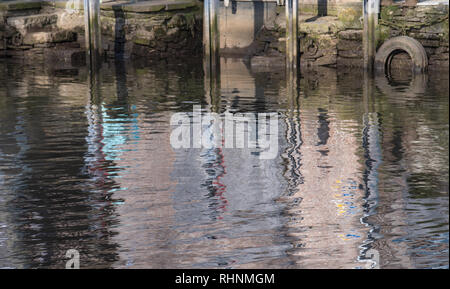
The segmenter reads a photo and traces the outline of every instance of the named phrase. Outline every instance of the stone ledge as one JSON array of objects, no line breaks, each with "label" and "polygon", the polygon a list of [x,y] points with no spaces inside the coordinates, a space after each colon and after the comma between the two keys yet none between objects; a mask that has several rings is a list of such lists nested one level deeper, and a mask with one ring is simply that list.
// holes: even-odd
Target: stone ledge
[{"label": "stone ledge", "polygon": [[338,33],[338,37],[339,39],[348,40],[353,40],[362,41],[363,35],[362,37],[363,32],[362,30],[358,30],[348,29],[350,30],[345,30]]},{"label": "stone ledge", "polygon": [[36,9],[40,9],[45,2],[43,1],[33,1],[29,2],[19,1],[10,1],[6,2],[0,2],[0,11],[12,11],[23,10]]},{"label": "stone ledge", "polygon": [[173,0],[169,2],[167,1],[162,0],[158,1],[152,1],[133,3],[129,3],[128,1],[116,2],[110,2],[102,4],[101,7],[102,10],[119,10],[127,12],[141,13],[145,13],[158,12],[163,10],[167,11],[176,10],[181,10],[193,7],[197,5],[196,0],[176,1]]},{"label": "stone ledge", "polygon": [[[83,10],[84,8],[84,1],[82,0],[78,1],[80,2],[62,1],[54,2],[54,4],[53,4],[55,8],[68,9],[79,10]],[[70,5],[67,4],[71,3],[70,4]]]},{"label": "stone ledge", "polygon": [[[161,0],[156,1],[150,1],[134,3],[130,3],[130,1],[123,1],[105,2],[100,5],[101,10],[110,11],[119,11],[139,13],[150,13],[155,12],[177,10],[181,10],[193,7],[197,5],[197,1],[193,0],[185,0],[181,1],[173,0],[169,1]],[[84,10],[84,0],[77,3],[71,3],[68,1],[59,1],[54,3],[55,8],[65,9]]]},{"label": "stone ledge", "polygon": [[312,18],[310,16],[308,17],[301,15],[299,18],[299,32],[309,34],[333,34],[343,29],[344,29],[344,24],[340,21],[339,21],[337,17],[331,16],[323,16],[318,18],[311,22],[308,18]]},{"label": "stone ledge", "polygon": [[51,43],[70,42],[76,41],[77,35],[75,32],[67,31],[62,30],[64,31],[48,32],[40,32],[30,33],[26,35],[25,36],[23,40],[23,44],[27,45],[31,45],[47,43]]},{"label": "stone ledge", "polygon": [[39,29],[56,24],[58,19],[58,14],[38,14],[40,15],[21,16],[8,18],[7,21],[8,25],[12,26],[23,34],[30,30],[35,29]]}]

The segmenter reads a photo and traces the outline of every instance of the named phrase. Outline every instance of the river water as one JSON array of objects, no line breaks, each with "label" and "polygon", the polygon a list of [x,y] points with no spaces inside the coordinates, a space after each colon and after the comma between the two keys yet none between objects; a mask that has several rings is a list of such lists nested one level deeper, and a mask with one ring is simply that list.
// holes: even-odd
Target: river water
[{"label": "river water", "polygon": [[[65,268],[67,250],[75,249],[80,253],[80,268],[448,268],[449,158],[449,117],[448,72],[414,76],[403,73],[390,77],[367,78],[358,70],[344,71],[324,68],[302,73],[298,90],[278,71],[253,71],[241,60],[221,59],[221,74],[215,79],[205,79],[201,61],[178,64],[145,64],[122,62],[104,64],[96,78],[89,77],[85,68],[51,68],[21,64],[4,60],[0,64],[0,268]],[[269,125],[258,131],[257,140],[271,139],[275,149],[269,157],[263,158],[262,149],[248,145],[227,147],[218,145],[180,148],[173,144],[174,132],[185,124],[171,122],[177,114],[193,120],[196,108],[202,117],[209,115],[241,117],[258,126],[274,121],[274,129]],[[202,131],[205,142],[218,138],[206,121]],[[270,113],[274,118],[258,118],[263,112]],[[244,125],[244,132],[252,129]]]}]

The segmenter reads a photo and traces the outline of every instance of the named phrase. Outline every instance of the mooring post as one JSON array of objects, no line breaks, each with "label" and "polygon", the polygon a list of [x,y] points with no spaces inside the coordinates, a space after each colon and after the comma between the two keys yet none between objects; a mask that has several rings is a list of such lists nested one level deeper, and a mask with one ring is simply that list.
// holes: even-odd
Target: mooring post
[{"label": "mooring post", "polygon": [[217,102],[220,95],[220,53],[219,55],[220,46],[219,29],[218,20],[219,0],[204,0],[203,32],[203,53],[205,81],[205,90],[207,101],[214,107]]},{"label": "mooring post", "polygon": [[203,15],[203,56],[205,68],[205,74],[207,69],[209,70],[210,66],[210,56],[211,52],[210,37],[210,2],[212,0],[204,0]]},{"label": "mooring post", "polygon": [[102,48],[101,41],[101,33],[100,10],[100,0],[84,0],[85,27],[85,36],[87,55],[87,61],[90,69],[95,71],[99,68],[101,61],[101,52]]},{"label": "mooring post", "polygon": [[364,0],[363,3],[364,30],[363,39],[364,61],[364,66],[366,70],[372,72],[374,68],[374,62],[376,51],[376,41],[377,43],[376,35],[376,31],[378,24],[378,16],[380,8],[380,0]]},{"label": "mooring post", "polygon": [[297,72],[299,64],[298,43],[298,0],[286,0],[285,4],[286,8],[286,66],[288,71],[292,71]]},{"label": "mooring post", "polygon": [[218,20],[219,0],[205,0],[204,3],[203,32],[203,49],[205,62],[207,67],[214,70],[219,64],[219,54],[220,44],[219,31]]}]

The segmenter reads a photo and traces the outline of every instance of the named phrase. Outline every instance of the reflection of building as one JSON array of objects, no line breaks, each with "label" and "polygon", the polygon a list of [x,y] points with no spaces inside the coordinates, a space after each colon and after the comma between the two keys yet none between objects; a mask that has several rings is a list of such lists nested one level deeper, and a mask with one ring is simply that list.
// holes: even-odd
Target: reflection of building
[{"label": "reflection of building", "polygon": [[[309,85],[313,77],[306,77],[303,81],[299,105],[286,118],[287,127],[286,136],[289,145],[284,155],[287,169],[285,175],[290,186],[289,195],[284,201],[289,204],[287,213],[290,218],[287,224],[287,230],[294,246],[289,252],[290,259],[296,268],[353,268],[362,267],[366,265],[359,260],[360,246],[367,237],[368,229],[359,221],[363,214],[364,194],[361,159],[359,154],[358,121],[356,117],[348,119],[342,114],[340,104],[334,105],[332,93],[335,88],[332,83]],[[327,70],[319,73],[328,73]]]},{"label": "reflection of building", "polygon": [[[187,227],[179,236],[184,241],[176,248],[181,264],[193,266],[247,268],[275,266],[286,250],[287,246],[278,240],[279,230],[282,226],[279,216],[282,207],[275,202],[284,186],[284,181],[281,174],[281,148],[275,158],[270,160],[261,160],[255,149],[246,148],[179,149],[176,154],[176,164],[172,176],[177,182],[175,195],[177,199],[175,203],[177,224],[182,224]],[[243,62],[230,59],[226,61],[221,59],[221,111],[237,112],[243,110],[255,111],[259,105],[265,105],[264,93],[257,93],[255,86],[255,80],[249,73]],[[283,140],[279,139],[278,145],[283,147]]]},{"label": "reflection of building", "polygon": [[333,114],[325,109],[318,108],[318,110],[300,110],[302,144],[299,150],[301,154],[301,162],[300,171],[304,182],[298,186],[298,192],[292,197],[300,197],[301,201],[297,209],[301,211],[302,218],[300,225],[304,231],[300,233],[302,246],[298,262],[300,267],[354,268],[361,265],[356,261],[359,254],[358,246],[365,237],[364,227],[359,223],[363,192],[359,185],[360,181],[358,158],[357,154],[358,140],[355,136],[355,131],[343,129],[349,124],[343,125]]},{"label": "reflection of building", "polygon": [[[442,154],[446,146],[448,151],[448,142],[442,144],[442,139],[449,137],[441,135],[444,122],[448,124],[448,96],[441,91],[448,91],[448,81],[441,81],[440,85],[427,84],[425,77],[420,75],[413,78],[408,85],[408,81],[390,84],[382,79],[377,79],[377,87],[381,93],[369,95],[369,103],[371,112],[365,117],[366,123],[367,138],[377,142],[379,147],[376,158],[372,156],[368,159],[382,160],[381,166],[377,164],[378,196],[376,212],[365,219],[376,229],[370,246],[379,251],[381,268],[432,268],[448,266],[448,180],[448,176],[448,154]],[[430,87],[436,88],[431,95],[437,98],[439,105],[433,106],[421,106],[419,110],[417,105],[428,101]],[[373,131],[378,130],[383,132],[375,140]],[[443,96],[444,101],[438,101]],[[444,187],[439,188],[442,183]]]},{"label": "reflection of building", "polygon": [[178,262],[174,252],[174,245],[172,241],[178,236],[174,226],[174,197],[173,192],[177,181],[171,176],[175,163],[175,154],[170,147],[170,114],[164,113],[151,115],[140,114],[134,125],[139,132],[139,138],[132,139],[116,148],[120,154],[115,161],[118,167],[122,168],[118,173],[116,180],[118,187],[113,195],[121,200],[116,207],[121,226],[117,228],[118,235],[113,238],[122,245],[119,252],[120,260],[116,265],[120,267],[147,268],[169,268]]},{"label": "reflection of building", "polygon": [[[130,78],[114,78],[105,71],[102,95],[89,95],[85,83],[49,76],[31,76],[29,72],[23,73],[25,81],[5,82],[8,88],[0,97],[0,267],[63,267],[67,248],[79,248],[83,267],[130,267],[134,268],[211,267],[253,268],[270,267],[366,267],[366,249],[375,249],[381,260],[381,267],[436,267],[448,265],[448,203],[448,115],[448,102],[446,93],[422,90],[406,99],[396,92],[397,86],[391,95],[375,90],[360,100],[360,87],[336,93],[336,81],[327,76],[326,86],[320,81],[303,83],[298,108],[289,107],[279,92],[279,83],[267,81],[263,74],[252,76],[241,61],[222,61],[220,111],[252,113],[262,111],[279,111],[278,155],[273,160],[261,160],[253,149],[173,149],[170,144],[170,119],[175,111],[192,111],[192,103],[201,104],[207,113],[210,109],[201,98],[201,77],[190,72],[181,75],[171,69],[141,70]],[[341,80],[346,85],[356,82]]]},{"label": "reflection of building", "polygon": [[[89,175],[84,169],[85,142],[87,122],[84,113],[87,93],[85,85],[77,83],[65,83],[64,79],[47,75],[43,76],[33,70],[22,70],[18,67],[8,67],[8,73],[21,73],[22,82],[6,81],[7,87],[7,103],[4,107],[8,114],[1,114],[6,119],[0,122],[9,126],[0,126],[2,140],[0,146],[1,169],[0,174],[5,178],[0,187],[0,199],[2,203],[0,211],[0,223],[6,224],[4,238],[6,247],[0,246],[0,251],[7,249],[6,257],[1,252],[0,267],[33,268],[64,268],[67,259],[65,254],[68,249],[79,249],[82,261],[81,267],[109,267],[110,261],[103,259],[104,248],[109,247],[108,258],[114,259],[114,244],[110,242],[108,218],[113,211],[101,193],[102,189],[89,182]],[[12,138],[5,138],[6,135],[16,136]]]}]

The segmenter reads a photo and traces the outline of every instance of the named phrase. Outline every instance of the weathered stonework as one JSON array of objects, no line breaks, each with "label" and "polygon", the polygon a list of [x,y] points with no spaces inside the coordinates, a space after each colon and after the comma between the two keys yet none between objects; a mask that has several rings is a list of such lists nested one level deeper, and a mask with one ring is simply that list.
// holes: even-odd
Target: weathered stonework
[{"label": "weathered stonework", "polygon": [[[114,57],[118,55],[126,57],[165,58],[184,55],[201,55],[202,15],[201,3],[194,0],[172,2],[158,1],[132,3],[122,2],[107,2],[101,5],[102,38],[105,56]],[[58,52],[60,61],[74,60],[68,56],[71,52],[77,60],[83,59],[79,56],[85,51],[83,1],[76,2],[72,1],[48,2],[39,1],[29,2],[14,1],[0,4],[0,56],[13,57],[27,57],[35,59],[45,59],[44,55],[55,55],[52,50],[65,49],[64,53]]]},{"label": "weathered stonework", "polygon": [[165,1],[153,1],[150,6],[145,2],[128,5],[117,5],[111,4],[102,6],[101,16],[102,30],[106,50],[108,56],[112,57],[116,54],[122,54],[133,57],[162,58],[174,57],[184,55],[201,55],[202,43],[201,37],[202,33],[202,11],[198,2],[194,1],[184,1],[173,3],[168,3]]},{"label": "weathered stonework", "polygon": [[414,6],[393,4],[393,5],[382,6],[380,15],[377,46],[379,47],[385,40],[397,36],[409,36],[419,41],[424,47],[427,53],[429,61],[429,69],[437,69],[448,68],[449,62],[448,55],[449,51],[448,46],[449,36],[449,12],[448,5],[422,5]]},{"label": "weathered stonework", "polygon": [[[300,62],[302,66],[312,67],[316,66],[363,67],[364,63],[363,46],[362,3],[351,0],[345,1],[333,0],[319,1],[319,3],[327,3],[326,12],[327,16],[321,15],[320,11],[324,12],[324,7],[317,6],[317,1],[309,0],[300,0],[299,30],[300,34]],[[416,2],[408,1],[396,4],[383,0],[377,34],[377,48],[387,39],[402,35],[406,35],[417,39],[425,48],[428,55],[429,69],[448,69],[448,5],[426,5],[422,3],[416,6]],[[258,41],[266,42],[264,51],[256,53],[255,63],[261,63],[266,66],[268,61],[260,57],[266,54],[268,59],[273,59],[274,63],[280,60],[273,58],[274,51],[283,56],[285,44],[284,39],[284,6],[278,12],[276,23],[281,25],[275,29],[266,29],[262,33],[265,37],[257,37]],[[406,67],[408,56],[399,54],[393,62],[398,66]],[[273,40],[265,34],[269,32],[273,34]]]},{"label": "weathered stonework", "polygon": [[[106,57],[113,58],[119,56],[144,59],[171,59],[178,56],[188,55],[201,56],[202,44],[202,31],[203,3],[196,0],[186,0],[168,1],[157,0],[135,3],[124,1],[105,2],[101,6],[101,26],[104,53]],[[38,58],[44,55],[55,55],[52,51],[64,48],[64,60],[71,59],[68,54],[72,53],[77,60],[83,59],[80,55],[85,51],[83,1],[78,2],[68,1],[51,2],[37,1],[30,2],[14,1],[0,3],[0,56]],[[310,67],[317,66],[342,66],[363,67],[362,26],[362,2],[354,0],[300,0],[299,28],[301,65]],[[276,6],[273,2],[263,6],[259,4],[252,8],[248,3],[237,6],[246,18],[245,24],[231,23],[239,18],[230,7],[222,18],[222,28],[236,30],[239,37],[233,36],[231,32],[221,31],[221,51],[224,55],[232,57],[236,56],[249,58],[254,65],[273,66],[283,66],[285,51],[285,7]],[[383,0],[376,37],[378,47],[387,39],[398,36],[405,35],[415,38],[425,47],[428,57],[430,69],[448,69],[449,38],[448,5],[417,5],[411,1],[394,4],[388,0]],[[240,26],[251,27],[244,31],[240,31]],[[232,48],[235,43],[241,50]],[[247,5],[252,9],[244,9]]]}]

